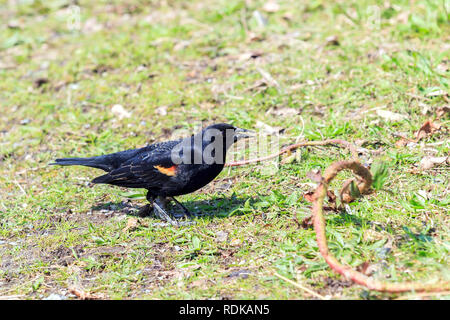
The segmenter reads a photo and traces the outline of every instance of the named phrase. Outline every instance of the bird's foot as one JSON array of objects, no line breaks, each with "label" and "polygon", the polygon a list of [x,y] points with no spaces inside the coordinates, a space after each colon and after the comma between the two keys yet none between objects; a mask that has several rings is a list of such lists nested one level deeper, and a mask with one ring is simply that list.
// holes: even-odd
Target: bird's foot
[{"label": "bird's foot", "polygon": [[[197,224],[197,222],[195,221],[177,221],[177,226],[188,226]],[[154,227],[166,227],[172,224],[168,222],[158,222],[153,224]]]},{"label": "bird's foot", "polygon": [[190,221],[180,221],[179,224],[181,226],[188,226],[197,224],[197,222],[193,220],[188,220]]},{"label": "bird's foot", "polygon": [[178,221],[173,219],[166,213],[164,209],[162,209],[160,205],[155,201],[153,204],[154,204],[154,211],[157,216],[162,220],[164,220],[171,224],[175,226],[177,226],[179,225]]},{"label": "bird's foot", "polygon": [[139,217],[146,217],[150,215],[153,208],[151,204],[146,204],[145,206],[141,207],[137,213],[135,214]]},{"label": "bird's foot", "polygon": [[155,222],[157,223],[153,223],[152,226],[157,227],[166,227],[170,225],[168,222]]},{"label": "bird's foot", "polygon": [[166,222],[155,223],[154,226],[158,226],[162,227],[170,224],[174,226],[184,226],[191,225],[197,223],[194,221],[178,221],[183,218],[187,218],[192,219],[192,214],[184,206],[174,199],[172,198],[177,203],[183,208],[183,213],[185,214],[179,215],[173,215],[173,218],[167,213],[166,206],[168,202],[168,198],[160,197],[155,198],[147,197],[151,204],[146,206],[138,212],[141,213],[145,216],[149,215],[151,208],[153,208],[153,212],[155,216]]},{"label": "bird's foot", "polygon": [[192,219],[193,217],[197,217],[197,215],[196,213],[192,213],[181,203],[173,197],[170,198],[183,210],[183,215],[178,215],[177,218],[180,217],[180,218],[185,217]]}]

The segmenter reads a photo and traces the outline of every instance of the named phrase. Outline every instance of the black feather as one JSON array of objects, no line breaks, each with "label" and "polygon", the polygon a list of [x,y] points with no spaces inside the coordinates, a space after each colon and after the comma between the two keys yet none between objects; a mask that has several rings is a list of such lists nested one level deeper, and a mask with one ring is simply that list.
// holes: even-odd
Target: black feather
[{"label": "black feather", "polygon": [[54,163],[50,163],[50,165],[60,165],[65,166],[74,165],[78,165],[96,168],[101,169],[105,171],[109,171],[111,170],[111,166],[100,161],[96,160],[96,156],[91,158],[66,158],[56,159]]}]

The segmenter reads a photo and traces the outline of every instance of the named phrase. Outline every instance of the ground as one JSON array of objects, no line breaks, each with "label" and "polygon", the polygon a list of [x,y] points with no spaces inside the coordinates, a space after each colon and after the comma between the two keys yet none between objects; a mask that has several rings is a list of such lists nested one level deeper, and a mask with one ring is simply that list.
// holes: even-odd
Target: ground
[{"label": "ground", "polygon": [[[343,139],[358,144],[364,164],[385,163],[390,175],[381,189],[351,203],[346,209],[327,214],[327,235],[333,255],[350,266],[362,269],[375,278],[390,281],[449,281],[449,220],[448,127],[449,34],[449,1],[276,1],[75,1],[0,1],[0,65],[0,298],[42,299],[52,297],[75,299],[77,290],[97,298],[118,299],[388,299],[411,297],[370,291],[332,272],[318,251],[314,230],[296,223],[311,212],[307,194],[317,186],[308,171],[323,170],[333,162],[351,157],[347,151],[334,146],[305,148],[295,157],[284,157],[277,170],[267,170],[267,163],[225,169],[217,179],[200,191],[179,198],[191,211],[204,213],[193,226],[162,226],[155,217],[138,218],[132,214],[145,203],[142,191],[88,183],[102,171],[88,168],[47,166],[56,157],[97,155],[141,146],[194,131],[197,126],[226,121],[240,127],[279,133],[280,147],[301,140]],[[428,118],[439,128],[418,138],[414,136]],[[317,296],[281,279],[278,274],[311,289]],[[350,174],[341,174],[332,186],[336,192]],[[436,294],[425,298],[442,299],[450,296]]]}]

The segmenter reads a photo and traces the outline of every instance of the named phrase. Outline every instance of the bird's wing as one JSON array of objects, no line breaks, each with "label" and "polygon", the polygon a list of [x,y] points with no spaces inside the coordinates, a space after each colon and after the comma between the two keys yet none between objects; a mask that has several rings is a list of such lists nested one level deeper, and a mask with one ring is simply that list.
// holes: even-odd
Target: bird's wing
[{"label": "bird's wing", "polygon": [[153,145],[145,151],[140,153],[109,172],[109,173],[96,178],[91,182],[96,183],[103,183],[125,187],[138,188],[155,188],[160,187],[170,180],[174,176],[177,174],[177,165],[173,163],[171,156],[172,144],[165,143],[163,144]]}]

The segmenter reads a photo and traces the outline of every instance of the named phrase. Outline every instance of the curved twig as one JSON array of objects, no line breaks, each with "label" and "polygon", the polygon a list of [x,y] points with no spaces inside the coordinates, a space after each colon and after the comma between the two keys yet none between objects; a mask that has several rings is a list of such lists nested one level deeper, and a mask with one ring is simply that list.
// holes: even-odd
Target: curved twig
[{"label": "curved twig", "polygon": [[[323,205],[330,182],[334,179],[339,172],[343,170],[351,170],[356,175],[360,177],[356,184],[361,195],[369,193],[372,182],[372,176],[369,170],[358,161],[358,154],[355,146],[347,141],[336,139],[331,140],[303,142],[287,146],[277,153],[268,156],[226,164],[228,167],[239,166],[272,159],[284,153],[306,146],[320,146],[332,144],[339,144],[349,149],[353,156],[353,160],[341,161],[335,162],[325,170],[323,178],[313,195],[313,203],[312,214],[314,227],[319,250],[331,269],[356,283],[364,286],[371,290],[383,292],[396,293],[413,291],[418,292],[435,292],[450,291],[450,282],[446,282],[431,284],[427,284],[415,282],[391,283],[370,278],[362,273],[340,263],[329,251],[326,236],[326,226],[323,211]],[[356,180],[347,180],[340,192],[341,199],[345,202],[349,202],[355,200],[351,194],[349,188],[350,183]]]},{"label": "curved twig", "polygon": [[330,140],[316,141],[308,141],[302,142],[295,144],[290,145],[283,148],[277,153],[262,157],[258,158],[251,159],[228,163],[224,165],[228,167],[240,166],[248,164],[260,162],[272,159],[277,157],[285,153],[290,152],[301,147],[312,146],[321,146],[333,144],[339,144],[349,149],[352,154],[353,158],[358,158],[358,153],[354,145],[344,140],[338,139],[328,139]]},{"label": "curved twig", "polygon": [[323,204],[330,181],[341,171],[347,169],[352,171],[362,178],[362,182],[358,185],[361,194],[366,193],[370,188],[372,181],[372,177],[369,170],[362,165],[356,160],[342,161],[333,163],[325,172],[323,180],[314,193],[313,211],[313,222],[320,253],[324,258],[330,267],[335,271],[357,283],[366,287],[371,290],[394,293],[413,291],[420,292],[429,292],[446,291],[450,290],[450,283],[446,282],[433,284],[426,284],[418,282],[414,282],[392,283],[384,281],[379,281],[371,278],[340,263],[329,251],[327,243],[325,228],[325,219],[323,213]]}]

